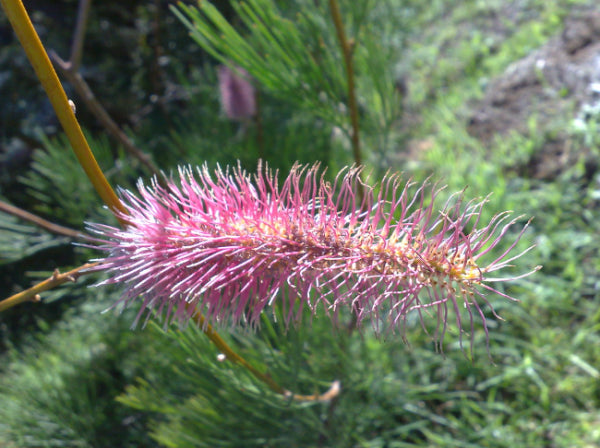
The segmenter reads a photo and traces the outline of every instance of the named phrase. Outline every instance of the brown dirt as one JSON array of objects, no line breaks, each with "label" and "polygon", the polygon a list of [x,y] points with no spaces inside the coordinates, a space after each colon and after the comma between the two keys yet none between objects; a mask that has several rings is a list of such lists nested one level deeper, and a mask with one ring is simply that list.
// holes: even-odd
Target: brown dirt
[{"label": "brown dirt", "polygon": [[587,107],[600,107],[600,12],[588,11],[578,13],[567,19],[561,34],[549,40],[547,44],[510,66],[501,76],[491,83],[482,101],[475,105],[468,129],[472,135],[487,143],[513,132],[527,134],[531,118],[535,119],[538,133],[549,136],[525,169],[531,177],[549,179],[553,178],[573,165],[588,150],[580,145],[574,145],[568,134],[569,124],[577,117],[581,117]]}]

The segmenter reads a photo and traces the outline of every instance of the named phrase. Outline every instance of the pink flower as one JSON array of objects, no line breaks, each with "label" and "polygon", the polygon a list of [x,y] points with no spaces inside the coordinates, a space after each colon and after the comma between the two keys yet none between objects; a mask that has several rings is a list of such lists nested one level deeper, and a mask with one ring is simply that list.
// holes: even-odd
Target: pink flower
[{"label": "pink flower", "polygon": [[[171,181],[165,189],[154,180],[150,187],[138,182],[139,197],[127,190],[119,192],[129,215],[120,217],[131,223],[126,230],[92,223],[89,228],[101,236],[95,241],[108,255],[100,260],[100,268],[111,274],[102,284],[124,284],[126,288],[121,300],[125,307],[134,301],[142,302],[137,321],[144,312],[150,310],[170,321],[185,323],[197,309],[210,321],[257,324],[264,308],[278,300],[283,301],[287,322],[299,317],[304,306],[315,312],[321,307],[336,321],[341,308],[355,312],[358,325],[368,317],[377,329],[387,320],[392,329],[404,327],[408,313],[417,312],[423,323],[423,312],[432,311],[438,316],[434,338],[441,344],[451,312],[460,329],[466,315],[472,331],[474,314],[481,318],[487,335],[483,303],[495,314],[485,296],[490,292],[515,300],[491,286],[494,282],[508,280],[491,278],[490,274],[506,267],[523,253],[510,256],[527,224],[496,258],[489,253],[506,237],[518,218],[510,220],[508,212],[498,214],[487,224],[481,225],[481,208],[486,201],[462,203],[462,193],[454,196],[439,212],[433,202],[440,189],[404,182],[396,175],[388,175],[375,187],[363,184],[359,177],[360,169],[351,168],[339,174],[332,186],[320,175],[318,166],[295,166],[279,187],[276,174],[261,165],[253,177],[240,168],[217,169],[212,175],[206,165],[194,172],[191,167],[179,169],[180,181]],[[487,256],[493,259],[483,266],[480,261]],[[365,192],[359,200],[358,190]]]},{"label": "pink flower", "polygon": [[250,118],[256,114],[256,100],[254,88],[250,82],[248,73],[243,68],[236,68],[236,72],[227,66],[220,66],[217,73],[218,77],[221,102],[226,115],[229,119],[242,121]]}]

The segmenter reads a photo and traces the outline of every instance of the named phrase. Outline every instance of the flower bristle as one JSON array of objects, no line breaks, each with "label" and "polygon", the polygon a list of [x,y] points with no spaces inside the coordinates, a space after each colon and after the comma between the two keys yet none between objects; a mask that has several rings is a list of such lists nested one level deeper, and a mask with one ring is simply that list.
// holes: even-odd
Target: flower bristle
[{"label": "flower bristle", "polygon": [[525,230],[527,223],[502,255],[485,266],[479,264],[480,259],[498,245],[519,218],[511,219],[508,212],[498,214],[485,225],[480,227],[481,211],[486,199],[463,204],[463,193],[455,194],[439,211],[434,207],[439,188],[402,181],[401,176],[389,174],[375,187],[360,180],[361,168],[352,167],[340,172],[332,183],[327,182],[318,165],[308,166],[296,165],[279,185],[278,173],[260,165],[254,177],[239,167],[209,171],[208,166],[179,168],[179,181],[171,180],[165,188],[153,180],[150,187],[138,182],[139,196],[122,189],[120,195],[128,214],[121,217],[131,224],[124,229],[97,224],[89,224],[89,229],[99,235],[95,242],[97,248],[108,253],[100,262],[99,268],[108,272],[110,277],[101,284],[122,284],[126,286],[121,302],[126,306],[135,301],[142,301],[138,319],[147,311],[184,325],[196,311],[203,312],[208,322],[258,324],[261,313],[276,300],[284,301],[286,324],[297,320],[305,307],[314,312],[322,308],[335,320],[340,309],[347,308],[359,325],[369,318],[377,329],[383,321],[404,332],[407,315],[414,312],[430,311],[438,316],[434,338],[441,345],[451,311],[461,332],[463,326],[461,308],[466,308],[472,334],[474,314],[482,318],[486,336],[488,332],[481,304],[489,305],[484,292],[496,292],[511,299],[488,284],[493,281],[510,279],[488,279],[487,274],[503,268],[520,255],[508,257]]}]

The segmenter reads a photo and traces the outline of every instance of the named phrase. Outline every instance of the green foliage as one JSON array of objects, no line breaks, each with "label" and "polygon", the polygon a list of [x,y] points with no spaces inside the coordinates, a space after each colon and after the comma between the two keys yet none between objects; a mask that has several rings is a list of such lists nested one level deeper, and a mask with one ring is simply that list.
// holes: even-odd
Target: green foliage
[{"label": "green foliage", "polygon": [[[223,64],[241,67],[247,71],[264,92],[294,107],[295,112],[310,114],[313,123],[322,118],[329,127],[336,125],[346,136],[349,128],[346,101],[348,87],[344,61],[327,5],[303,0],[283,14],[274,0],[252,0],[248,2],[232,2],[232,6],[243,25],[239,31],[228,22],[215,6],[208,2],[200,2],[198,8],[181,3],[172,10],[189,29],[192,37],[202,48]],[[402,111],[400,94],[397,90],[393,62],[399,57],[397,45],[382,46],[382,41],[390,44],[392,33],[390,27],[380,27],[378,20],[387,12],[391,13],[386,17],[388,26],[392,26],[396,18],[392,5],[384,2],[376,6],[377,2],[344,2],[345,19],[353,33],[350,37],[357,44],[353,51],[357,80],[356,85],[361,111],[362,130],[366,135],[363,139],[371,145],[374,156],[372,162],[380,166],[385,164],[385,151],[391,149],[399,137],[390,130]]]},{"label": "green foliage", "polygon": [[[241,368],[226,362],[217,362],[217,351],[197,327],[189,327],[183,331],[174,330],[166,334],[156,333],[169,340],[170,366],[161,371],[152,368],[145,372],[145,377],[153,380],[139,380],[137,385],[130,387],[120,401],[142,411],[149,410],[163,416],[152,425],[152,436],[164,446],[274,446],[289,444],[296,446],[309,446],[327,434],[327,424],[321,418],[328,408],[327,404],[299,404],[271,391]],[[262,370],[268,367],[273,378],[296,392],[316,393],[327,388],[332,369],[331,362],[316,362],[316,354],[301,350],[314,340],[306,334],[299,335],[294,329],[285,335],[265,320],[265,331],[258,335],[230,335],[238,342],[243,354]],[[320,325],[315,333],[326,337],[320,341],[332,350],[341,341]]]},{"label": "green foliage", "polygon": [[[26,187],[26,191],[35,202],[34,211],[51,220],[78,228],[87,220],[99,220],[106,221],[110,219],[111,215],[107,210],[103,210],[96,193],[85,174],[65,137],[60,137],[54,140],[44,139],[44,150],[35,151],[30,171],[19,180]],[[134,174],[129,164],[115,163],[115,159],[119,156],[118,152],[113,152],[107,138],[89,138],[89,143],[100,166],[104,168],[107,178],[116,185],[121,185],[125,182],[129,183]]]},{"label": "green foliage", "polygon": [[[178,8],[171,9],[189,29],[194,40],[211,55],[224,64],[242,67],[266,90],[276,96],[312,113],[326,118],[336,123],[340,114],[336,110],[339,105],[339,100],[345,93],[345,79],[341,54],[336,50],[334,28],[324,19],[325,15],[316,5],[309,10],[295,12],[297,16],[294,21],[281,15],[275,3],[270,0],[253,0],[245,3],[233,1],[232,5],[247,31],[247,37],[239,33],[223,16],[214,5],[208,2],[201,2],[198,8],[180,3]],[[310,2],[304,2],[305,8],[310,8]]]},{"label": "green foliage", "polygon": [[204,65],[201,73],[195,74],[191,80],[181,80],[182,84],[191,94],[189,111],[180,117],[176,117],[168,135],[161,138],[157,145],[160,150],[157,157],[167,173],[182,164],[199,165],[206,163],[210,166],[221,164],[236,165],[238,161],[250,171],[255,171],[258,158],[267,161],[271,167],[287,172],[296,161],[309,164],[320,161],[326,166],[331,158],[330,128],[312,116],[294,110],[269,96],[260,96],[260,125],[255,121],[245,123],[233,122],[220,112],[215,66]]},{"label": "green foliage", "polygon": [[157,355],[146,333],[133,333],[127,329],[130,319],[116,319],[112,316],[99,314],[110,300],[102,290],[86,290],[80,287],[78,293],[81,300],[87,295],[86,301],[72,307],[62,322],[42,332],[23,349],[14,348],[5,358],[0,381],[0,442],[1,446],[38,447],[137,447],[148,442],[144,434],[142,416],[116,403],[115,398],[122,390],[123,384],[133,380],[142,365],[139,361]]},{"label": "green foliage", "polygon": [[8,263],[17,261],[28,257],[46,249],[66,244],[70,241],[68,238],[54,236],[31,225],[24,224],[14,217],[5,213],[0,213],[0,264]]},{"label": "green foliage", "polygon": [[[452,397],[465,397],[466,392],[445,392],[443,359],[438,355],[425,351],[411,355],[401,341],[388,340],[384,345],[369,330],[349,336],[343,328],[333,332],[328,319],[315,319],[309,329],[304,325],[286,330],[263,318],[263,328],[255,335],[232,334],[243,356],[260,366],[264,363],[275,380],[296,393],[315,393],[326,390],[332,380],[341,380],[342,391],[339,397],[328,403],[306,403],[296,402],[274,393],[251,377],[245,370],[224,362],[215,362],[218,353],[197,328],[191,327],[181,332],[169,332],[169,367],[161,369],[150,368],[145,371],[145,377],[129,388],[120,401],[142,411],[156,413],[160,416],[151,424],[153,437],[164,446],[175,447],[196,446],[200,447],[287,446],[307,447],[324,445],[331,446],[384,446],[400,437],[406,442],[419,440],[429,424],[458,428],[450,420],[421,405]],[[428,376],[433,363],[441,371],[436,377],[442,384],[434,387],[423,383],[423,375]],[[458,356],[456,360],[464,372],[468,372],[468,361]]]}]

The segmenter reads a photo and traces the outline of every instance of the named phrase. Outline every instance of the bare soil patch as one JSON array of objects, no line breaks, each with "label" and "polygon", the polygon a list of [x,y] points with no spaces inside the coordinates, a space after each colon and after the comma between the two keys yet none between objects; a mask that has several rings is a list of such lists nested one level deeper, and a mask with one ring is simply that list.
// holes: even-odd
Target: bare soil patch
[{"label": "bare soil patch", "polygon": [[546,137],[542,146],[525,167],[521,167],[530,177],[552,179],[572,165],[582,157],[586,157],[586,165],[592,171],[596,170],[597,162],[588,157],[590,149],[580,144],[574,144],[569,132],[570,126],[574,119],[585,120],[597,118],[589,115],[590,110],[600,109],[600,11],[580,11],[566,20],[562,33],[551,39],[545,45],[509,67],[504,74],[491,82],[482,101],[475,105],[468,127],[470,133],[484,142],[489,143],[512,132],[528,134],[531,120],[535,120],[537,131]]}]

